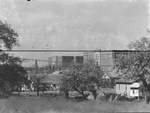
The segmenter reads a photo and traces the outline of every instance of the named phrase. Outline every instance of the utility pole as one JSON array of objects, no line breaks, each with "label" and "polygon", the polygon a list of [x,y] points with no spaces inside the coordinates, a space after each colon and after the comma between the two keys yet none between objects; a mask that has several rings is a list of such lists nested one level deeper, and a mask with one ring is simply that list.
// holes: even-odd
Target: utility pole
[{"label": "utility pole", "polygon": [[38,76],[37,81],[37,96],[39,96],[39,86],[40,80]]},{"label": "utility pole", "polygon": [[37,96],[39,96],[39,83],[40,81],[38,73],[39,72],[38,68],[38,64],[36,59],[35,61],[35,71],[37,72],[35,72],[37,79]]},{"label": "utility pole", "polygon": [[99,65],[101,66],[101,49],[99,51],[100,55],[99,58],[100,56],[100,61]]}]

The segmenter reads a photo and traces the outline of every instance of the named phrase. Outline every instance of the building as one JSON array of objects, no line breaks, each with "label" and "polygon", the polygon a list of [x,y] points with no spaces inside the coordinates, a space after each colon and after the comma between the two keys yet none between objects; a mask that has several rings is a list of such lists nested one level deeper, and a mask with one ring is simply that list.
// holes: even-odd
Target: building
[{"label": "building", "polygon": [[113,70],[114,65],[115,63],[115,59],[120,55],[127,55],[132,52],[134,51],[126,50],[102,50],[104,51],[100,50],[102,51],[90,52],[85,52],[84,55],[84,62],[86,62],[90,59],[92,59],[98,64],[99,64],[104,72],[109,75]]},{"label": "building", "polygon": [[140,82],[138,82],[131,80],[126,80],[120,79],[116,81],[116,85],[115,90],[117,94],[125,95],[130,98],[137,97],[138,97],[142,96],[142,92],[140,88],[141,86]]},{"label": "building", "polygon": [[68,67],[72,64],[75,63],[79,63],[77,64],[83,63],[83,56],[53,56],[48,58],[49,62],[49,66],[52,68],[59,69],[64,69]]},{"label": "building", "polygon": [[[95,58],[95,52],[84,52],[83,55],[84,59],[84,63],[88,62],[88,60],[93,59]],[[98,51],[97,54],[99,54]],[[98,58],[97,60],[99,61]],[[95,60],[96,60],[97,59],[95,59]]]},{"label": "building", "polygon": [[130,97],[130,88],[134,81],[130,80],[126,80],[120,79],[116,81],[116,85],[115,90],[117,94],[119,94],[124,95],[126,92],[127,97]]},{"label": "building", "polygon": [[114,62],[113,63],[114,57],[114,51],[101,51],[97,52],[85,52],[84,55],[84,62],[86,62],[90,59],[92,59],[98,64],[99,64],[105,73],[111,72],[113,70]]}]

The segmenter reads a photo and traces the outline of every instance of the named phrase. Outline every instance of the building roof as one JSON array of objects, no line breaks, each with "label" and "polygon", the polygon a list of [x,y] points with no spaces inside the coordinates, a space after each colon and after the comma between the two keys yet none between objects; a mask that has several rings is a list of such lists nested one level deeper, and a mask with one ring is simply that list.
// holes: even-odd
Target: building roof
[{"label": "building roof", "polygon": [[121,78],[121,79],[116,80],[116,84],[132,84],[136,81],[135,80],[129,79],[125,79]]},{"label": "building roof", "polygon": [[138,82],[134,83],[129,87],[134,88],[139,88],[140,87],[140,83],[136,83]]},{"label": "building roof", "polygon": [[110,77],[106,74],[105,74],[101,77],[104,79],[109,79]]}]

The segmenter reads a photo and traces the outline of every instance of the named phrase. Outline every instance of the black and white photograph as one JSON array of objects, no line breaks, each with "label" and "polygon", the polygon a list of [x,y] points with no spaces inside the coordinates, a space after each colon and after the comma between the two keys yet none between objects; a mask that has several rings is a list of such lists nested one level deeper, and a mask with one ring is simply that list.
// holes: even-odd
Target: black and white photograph
[{"label": "black and white photograph", "polygon": [[0,0],[0,113],[96,113],[143,112],[150,112],[150,0]]}]

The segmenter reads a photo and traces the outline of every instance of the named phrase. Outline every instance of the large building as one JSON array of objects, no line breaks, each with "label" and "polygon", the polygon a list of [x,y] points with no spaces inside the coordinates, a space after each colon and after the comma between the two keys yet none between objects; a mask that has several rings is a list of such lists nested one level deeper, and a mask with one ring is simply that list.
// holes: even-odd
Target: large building
[{"label": "large building", "polygon": [[105,73],[108,74],[113,71],[114,63],[115,65],[114,61],[117,57],[117,56],[121,54],[128,55],[128,53],[134,52],[135,51],[125,50],[101,50],[101,51],[85,52],[84,51],[83,56],[52,56],[48,58],[49,62],[49,66],[52,68],[61,69],[59,68],[64,69],[69,66],[73,63],[84,63],[88,61],[89,59],[93,59],[95,62],[95,63],[99,64]]},{"label": "large building", "polygon": [[104,72],[105,71],[106,73],[112,71],[112,68],[114,64],[113,61],[114,54],[113,56],[114,52],[112,51],[100,51],[98,52],[88,52],[90,53],[86,52],[84,54],[84,62],[86,62],[90,59],[93,59],[96,63],[100,65]]}]

